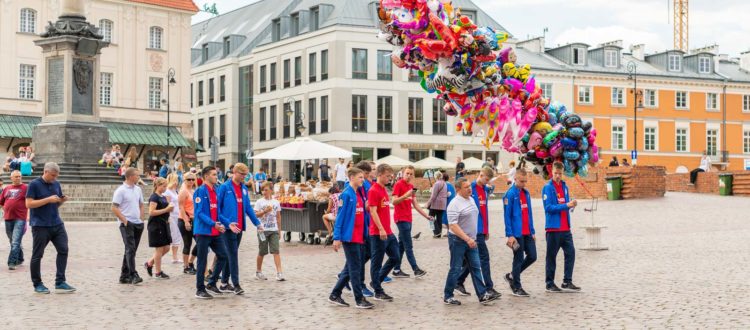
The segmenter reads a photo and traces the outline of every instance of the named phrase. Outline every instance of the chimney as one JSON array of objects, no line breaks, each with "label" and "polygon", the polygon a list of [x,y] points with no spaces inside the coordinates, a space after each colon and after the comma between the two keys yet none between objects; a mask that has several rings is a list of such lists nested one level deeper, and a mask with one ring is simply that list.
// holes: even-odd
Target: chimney
[{"label": "chimney", "polygon": [[750,51],[746,51],[740,54],[740,67],[741,69],[747,71],[745,72],[750,72]]},{"label": "chimney", "polygon": [[622,40],[613,40],[615,41],[611,41],[599,44],[599,47],[610,46],[615,46],[623,48],[622,47]]},{"label": "chimney", "polygon": [[644,58],[645,52],[645,45],[643,44],[638,44],[634,45],[631,45],[630,48],[631,53],[633,57],[641,61],[643,61],[645,57]]},{"label": "chimney", "polygon": [[538,37],[532,39],[521,41],[516,44],[517,47],[520,47],[535,53],[543,53],[545,50],[545,37]]}]

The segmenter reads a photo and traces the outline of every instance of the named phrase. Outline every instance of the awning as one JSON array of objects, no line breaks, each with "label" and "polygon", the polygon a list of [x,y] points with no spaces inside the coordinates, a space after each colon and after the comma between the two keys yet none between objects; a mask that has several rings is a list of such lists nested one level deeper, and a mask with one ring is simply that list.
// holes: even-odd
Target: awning
[{"label": "awning", "polygon": [[37,125],[42,119],[38,117],[10,115],[0,115],[0,138],[31,138],[32,136],[33,127]]},{"label": "awning", "polygon": [[[107,122],[102,122],[109,128],[109,137],[110,143],[117,144],[127,144],[144,145],[163,146],[167,146],[167,139],[166,126]],[[170,127],[170,139],[169,143],[171,147],[191,147],[191,145],[183,135],[174,127]]]}]

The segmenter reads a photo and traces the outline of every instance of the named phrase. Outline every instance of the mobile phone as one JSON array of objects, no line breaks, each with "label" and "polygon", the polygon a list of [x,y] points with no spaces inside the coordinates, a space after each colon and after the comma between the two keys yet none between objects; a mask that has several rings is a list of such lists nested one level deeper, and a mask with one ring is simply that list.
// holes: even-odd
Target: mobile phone
[{"label": "mobile phone", "polygon": [[513,251],[518,251],[516,250],[520,249],[520,245],[517,240],[515,241],[514,242],[512,246]]}]

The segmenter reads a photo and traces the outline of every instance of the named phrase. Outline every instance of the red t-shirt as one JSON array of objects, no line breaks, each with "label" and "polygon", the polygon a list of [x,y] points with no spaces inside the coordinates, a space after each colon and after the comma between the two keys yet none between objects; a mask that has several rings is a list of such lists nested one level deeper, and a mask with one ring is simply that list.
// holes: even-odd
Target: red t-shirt
[{"label": "red t-shirt", "polygon": [[233,186],[237,204],[238,215],[237,218],[237,225],[240,230],[242,229],[242,225],[243,221],[242,221],[244,214],[243,204],[242,191],[241,186],[232,182],[232,186]]},{"label": "red t-shirt", "polygon": [[[377,207],[377,214],[382,226],[388,236],[392,234],[390,223],[390,203],[388,195],[384,187],[376,183],[369,189],[367,207]],[[369,228],[369,235],[379,235],[379,229],[375,223],[371,218]]]},{"label": "red t-shirt", "polygon": [[364,244],[365,217],[365,204],[362,198],[357,194],[357,204],[355,214],[355,221],[351,241],[353,243]]},{"label": "red t-shirt", "polygon": [[4,220],[26,220],[27,218],[28,210],[25,205],[25,201],[27,189],[27,184],[22,184],[18,186],[9,185],[4,188],[0,194],[0,205],[3,205],[4,213]]},{"label": "red t-shirt", "polygon": [[488,234],[488,220],[487,199],[486,192],[483,186],[477,184],[476,187],[477,195],[479,203],[479,210],[482,218],[483,224],[483,230],[482,234]]},{"label": "red t-shirt", "polygon": [[[210,214],[211,218],[214,222],[218,222],[218,203],[216,193],[214,189],[210,186],[206,186],[209,196]],[[211,230],[211,236],[218,236],[220,233],[214,225]]]},{"label": "red t-shirt", "polygon": [[526,199],[526,195],[522,190],[520,193],[520,199],[522,218],[522,235],[529,235],[531,234],[529,224],[529,211],[528,204]]},{"label": "red t-shirt", "polygon": [[[412,222],[412,211],[411,213],[413,194],[412,197],[408,198],[404,200],[400,203],[394,206],[394,213],[393,217],[396,222]],[[406,193],[413,190],[413,185],[402,179],[394,184],[392,195],[395,198],[402,196]]]},{"label": "red t-shirt", "polygon": [[[549,232],[563,232],[570,231],[568,213],[566,210],[560,211],[560,227],[556,229],[552,228],[547,230]],[[557,200],[558,200],[558,204],[566,204],[564,191],[561,183],[557,183],[553,182],[553,186],[555,187]]]}]

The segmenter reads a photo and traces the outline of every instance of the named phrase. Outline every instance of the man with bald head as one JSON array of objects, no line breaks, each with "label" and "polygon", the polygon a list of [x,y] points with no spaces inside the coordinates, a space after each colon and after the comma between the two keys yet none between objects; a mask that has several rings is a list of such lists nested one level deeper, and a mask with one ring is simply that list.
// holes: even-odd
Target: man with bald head
[{"label": "man with bald head", "polygon": [[12,184],[5,187],[0,194],[0,204],[3,208],[4,214],[6,233],[8,237],[11,249],[8,258],[8,267],[11,271],[24,262],[23,252],[21,243],[26,227],[26,222],[28,219],[28,210],[25,205],[25,197],[27,190],[27,185],[22,183],[22,176],[19,170],[14,170],[10,176]]}]

